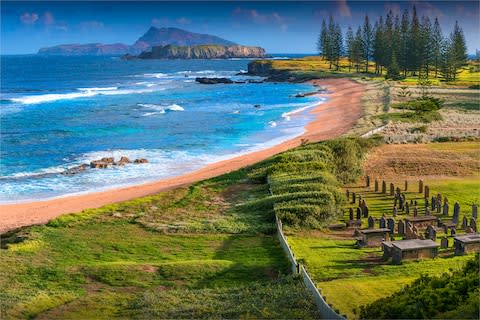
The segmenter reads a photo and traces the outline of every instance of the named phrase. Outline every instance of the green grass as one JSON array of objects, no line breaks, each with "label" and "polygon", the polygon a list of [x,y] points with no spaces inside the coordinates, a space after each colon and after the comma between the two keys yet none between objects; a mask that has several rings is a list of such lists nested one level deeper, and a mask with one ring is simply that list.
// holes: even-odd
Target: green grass
[{"label": "green grass", "polygon": [[471,256],[464,256],[452,257],[451,254],[431,260],[408,261],[399,266],[381,262],[382,251],[378,248],[368,248],[358,249],[354,246],[355,240],[330,239],[328,235],[315,234],[311,235],[306,234],[288,236],[288,240],[297,259],[304,263],[317,286],[326,298],[327,302],[331,304],[342,313],[353,319],[359,317],[355,314],[361,305],[365,305],[390,294],[409,283],[422,274],[436,275],[452,269],[459,270]]},{"label": "green grass", "polygon": [[436,111],[418,113],[410,111],[405,112],[392,112],[378,115],[377,118],[385,122],[388,121],[402,122],[411,123],[429,123],[433,121],[439,121],[443,119],[440,113]]}]

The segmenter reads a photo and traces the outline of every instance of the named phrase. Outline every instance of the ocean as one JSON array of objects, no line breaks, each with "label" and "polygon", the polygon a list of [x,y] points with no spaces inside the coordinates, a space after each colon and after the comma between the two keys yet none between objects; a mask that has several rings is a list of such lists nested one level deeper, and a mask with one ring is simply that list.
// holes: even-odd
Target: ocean
[{"label": "ocean", "polygon": [[[246,70],[249,60],[160,60],[124,61],[117,57],[64,57],[24,55],[22,56],[1,56],[0,155],[0,202],[7,203],[41,200],[75,194],[105,190],[179,175],[196,170],[208,164],[271,146],[303,133],[305,124],[312,119],[307,110],[321,101],[315,97],[294,98],[295,94],[315,90],[310,84],[270,83],[256,83],[204,85],[195,82],[195,77],[226,77],[235,80],[260,79],[237,74]],[[89,169],[74,175],[60,174],[68,169],[104,157],[114,157],[117,161],[123,155],[131,159],[146,158],[150,163],[110,167],[106,169]]]}]

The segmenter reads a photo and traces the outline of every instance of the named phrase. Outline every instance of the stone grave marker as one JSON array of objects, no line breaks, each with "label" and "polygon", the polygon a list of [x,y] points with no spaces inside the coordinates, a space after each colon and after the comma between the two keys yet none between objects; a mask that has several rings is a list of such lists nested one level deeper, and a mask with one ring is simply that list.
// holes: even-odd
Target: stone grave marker
[{"label": "stone grave marker", "polygon": [[408,202],[406,202],[405,205],[405,212],[408,216],[410,213],[410,206]]},{"label": "stone grave marker", "polygon": [[443,209],[443,214],[444,216],[448,216],[449,214],[449,205],[447,201],[445,204],[444,202]]},{"label": "stone grave marker", "polygon": [[382,193],[385,194],[386,192],[386,183],[383,179],[382,184]]},{"label": "stone grave marker", "polygon": [[395,191],[394,187],[394,184],[392,183],[390,183],[390,196],[393,196],[395,192],[394,189]]},{"label": "stone grave marker", "polygon": [[450,230],[451,234],[452,237],[456,235],[456,230],[453,226]]},{"label": "stone grave marker", "polygon": [[366,178],[366,187],[370,187],[370,176],[367,175]]},{"label": "stone grave marker", "polygon": [[424,189],[423,184],[423,180],[419,180],[419,193],[423,193]]},{"label": "stone grave marker", "polygon": [[356,204],[354,203],[356,203],[356,193],[354,192],[352,192],[352,203]]},{"label": "stone grave marker", "polygon": [[379,227],[382,228],[386,228],[386,221],[385,217],[382,216],[379,221]]},{"label": "stone grave marker", "polygon": [[472,217],[476,219],[478,218],[478,206],[477,204],[473,204],[472,207]]},{"label": "stone grave marker", "polygon": [[466,216],[464,216],[462,220],[462,227],[461,227],[464,231],[468,225],[468,220]]},{"label": "stone grave marker", "polygon": [[430,240],[436,241],[436,232],[437,234],[435,227],[434,227],[430,225],[428,226],[427,227],[426,232],[425,234],[427,239],[432,239]]},{"label": "stone grave marker", "polygon": [[414,205],[413,212],[414,217],[417,217],[418,215],[418,208],[415,206]]},{"label": "stone grave marker", "polygon": [[374,228],[374,222],[375,224],[374,218],[370,216],[369,218],[368,216],[368,227],[369,229]]},{"label": "stone grave marker", "polygon": [[361,219],[362,215],[362,211],[360,207],[357,207],[356,212],[356,219],[359,220]]},{"label": "stone grave marker", "polygon": [[445,235],[441,240],[441,248],[444,249],[448,248],[448,239]]},{"label": "stone grave marker", "polygon": [[354,219],[354,213],[353,208],[349,208],[349,219],[350,221]]},{"label": "stone grave marker", "polygon": [[425,186],[425,190],[424,194],[425,198],[429,198],[429,186]]},{"label": "stone grave marker", "polygon": [[378,192],[379,188],[379,184],[377,179],[375,179],[374,190],[376,192]]},{"label": "stone grave marker", "polygon": [[477,228],[476,219],[472,217],[470,220],[470,228],[475,232],[477,232]]},{"label": "stone grave marker", "polygon": [[346,191],[346,196],[348,200],[350,197],[350,192],[348,188]]},{"label": "stone grave marker", "polygon": [[363,207],[362,211],[363,213],[363,217],[365,218],[369,217],[369,211],[368,206],[364,206],[366,207]]},{"label": "stone grave marker", "polygon": [[453,217],[452,219],[454,223],[458,224],[459,219],[460,207],[457,201],[454,206],[454,210]]},{"label": "stone grave marker", "polygon": [[396,217],[398,212],[398,210],[396,206],[394,206],[393,211],[393,216]]},{"label": "stone grave marker", "polygon": [[390,231],[392,235],[394,234],[395,226],[395,219],[391,218],[388,218],[387,221],[387,226],[389,230],[390,228]]},{"label": "stone grave marker", "polygon": [[398,223],[398,234],[403,235],[405,234],[405,222],[404,224],[403,220],[400,220]]},{"label": "stone grave marker", "polygon": [[404,182],[404,191],[408,191],[408,182],[406,179]]}]

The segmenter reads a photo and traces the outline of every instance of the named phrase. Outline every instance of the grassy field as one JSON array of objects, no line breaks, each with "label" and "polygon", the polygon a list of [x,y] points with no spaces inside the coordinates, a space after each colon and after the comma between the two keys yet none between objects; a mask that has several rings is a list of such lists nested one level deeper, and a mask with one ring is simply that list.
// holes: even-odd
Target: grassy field
[{"label": "grassy field", "polygon": [[251,317],[274,318],[317,318],[316,309],[311,298],[300,280],[289,275],[289,265],[275,235],[272,217],[265,213],[245,209],[242,204],[268,192],[265,185],[247,182],[244,170],[184,188],[131,201],[57,218],[45,226],[36,226],[3,235],[0,265],[0,306],[2,319],[32,318],[47,319],[55,318],[70,319],[89,318],[94,319],[164,317],[170,318]]}]

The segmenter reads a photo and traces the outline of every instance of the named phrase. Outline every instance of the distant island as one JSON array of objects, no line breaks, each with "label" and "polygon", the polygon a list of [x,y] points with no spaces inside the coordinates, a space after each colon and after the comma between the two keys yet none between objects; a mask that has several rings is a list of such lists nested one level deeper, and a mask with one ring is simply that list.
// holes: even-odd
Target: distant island
[{"label": "distant island", "polygon": [[43,55],[81,56],[86,55],[98,56],[107,55],[128,55],[127,57],[138,55],[138,59],[167,58],[184,58],[188,59],[205,58],[264,57],[265,53],[264,49],[257,47],[250,47],[238,45],[234,42],[212,35],[191,32],[177,28],[160,28],[152,27],[133,44],[129,45],[121,43],[109,44],[96,43],[84,44],[63,44],[55,46],[42,48],[37,53]]},{"label": "distant island", "polygon": [[218,59],[241,58],[265,58],[265,50],[260,47],[256,47],[236,45],[229,46],[215,45],[178,46],[174,45],[167,45],[163,46],[155,46],[150,50],[143,52],[137,56],[127,54],[122,57],[127,60],[138,59]]}]

